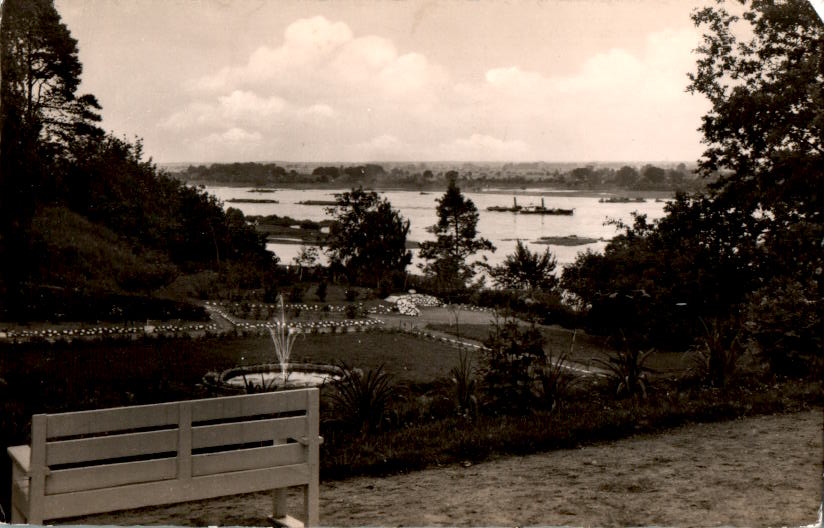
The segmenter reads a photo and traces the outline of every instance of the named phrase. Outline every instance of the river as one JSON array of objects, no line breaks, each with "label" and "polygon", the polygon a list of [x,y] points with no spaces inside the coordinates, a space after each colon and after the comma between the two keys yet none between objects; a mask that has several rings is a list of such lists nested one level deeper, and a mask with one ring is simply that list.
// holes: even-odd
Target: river
[{"label": "river", "polygon": [[[585,245],[571,246],[549,245],[550,249],[557,259],[559,266],[573,262],[577,254],[588,249],[598,252],[603,251],[607,241],[617,233],[615,227],[604,223],[610,218],[630,223],[633,210],[645,214],[652,220],[663,216],[664,203],[649,199],[642,203],[599,203],[599,195],[589,196],[558,191],[528,189],[514,192],[519,206],[540,205],[542,198],[547,208],[574,209],[574,214],[570,216],[516,214],[507,212],[490,212],[485,209],[490,206],[512,206],[513,190],[496,190],[481,192],[464,192],[465,196],[473,201],[480,214],[477,231],[496,246],[496,252],[485,254],[490,264],[500,264],[508,254],[514,253],[517,238],[527,242],[530,250],[543,252],[547,245],[535,243],[540,237],[573,235],[604,240]],[[348,190],[310,189],[278,189],[270,193],[252,192],[252,187],[229,187],[207,186],[206,190],[222,201],[225,207],[235,207],[247,215],[275,215],[318,221],[329,218],[323,206],[302,205],[297,202],[311,200],[334,200],[334,195]],[[408,239],[417,242],[435,239],[426,229],[437,222],[436,201],[443,192],[396,191],[379,191],[411,224]],[[298,244],[268,243],[267,248],[278,256],[283,264],[290,264],[301,248]],[[228,199],[273,199],[280,203],[227,203]],[[416,273],[418,263],[422,263],[413,249],[413,266],[408,270]]]}]

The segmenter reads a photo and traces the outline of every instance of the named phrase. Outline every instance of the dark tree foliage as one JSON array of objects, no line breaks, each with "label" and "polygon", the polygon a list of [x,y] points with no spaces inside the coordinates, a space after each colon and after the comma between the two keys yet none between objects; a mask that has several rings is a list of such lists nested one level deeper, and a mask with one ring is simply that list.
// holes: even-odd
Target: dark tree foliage
[{"label": "dark tree foliage", "polygon": [[[706,31],[688,91],[707,96],[712,106],[700,125],[707,148],[698,165],[702,175],[712,182],[706,193],[692,196],[681,195],[666,208],[667,216],[651,225],[642,217],[609,244],[603,256],[585,254],[563,272],[563,285],[578,295],[593,324],[608,332],[623,326],[631,335],[650,334],[683,346],[702,334],[698,318],[727,320],[741,312],[749,315],[743,324],[768,355],[777,342],[794,347],[780,356],[807,357],[816,353],[814,339],[796,339],[798,329],[820,325],[820,314],[822,267],[822,212],[824,117],[824,25],[806,0],[789,0],[780,3],[764,0],[741,0],[735,8],[744,14],[734,15],[722,4],[694,11],[693,21]],[[782,310],[781,317],[767,317],[769,302],[777,306],[814,306],[811,310]]]},{"label": "dark tree foliage", "polygon": [[[4,262],[0,293],[0,313],[21,313],[19,309],[37,302],[46,287],[102,298],[107,294],[139,293],[143,295],[175,278],[178,273],[211,269],[234,275],[238,283],[260,282],[260,275],[272,272],[273,258],[265,249],[264,239],[248,224],[238,209],[224,212],[222,204],[201,189],[189,187],[163,173],[143,157],[142,144],[106,135],[97,127],[99,106],[94,96],[77,94],[82,66],[78,58],[77,44],[55,9],[52,0],[9,0],[3,2],[0,41],[2,55],[0,165],[0,257]],[[84,244],[67,254],[49,242],[55,230]],[[95,269],[89,265],[105,254],[119,256],[104,269]],[[57,218],[70,219],[72,233],[68,227],[48,225]],[[86,263],[72,270],[72,263]],[[111,269],[115,262],[124,269]],[[34,306],[43,314],[49,310]]]},{"label": "dark tree foliage", "polygon": [[490,241],[478,235],[477,228],[479,214],[472,200],[465,198],[453,179],[442,197],[437,200],[438,204],[437,208],[438,222],[431,228],[437,240],[422,242],[420,246],[420,256],[430,262],[424,267],[424,272],[436,281],[439,290],[444,293],[463,290],[474,275],[476,264],[467,262],[468,258],[480,251],[494,251],[495,248]]},{"label": "dark tree foliage", "polygon": [[558,262],[547,247],[543,253],[530,251],[522,241],[518,240],[515,252],[506,256],[504,264],[490,268],[490,275],[497,284],[504,288],[519,288],[531,290],[553,291],[558,286],[558,279],[554,273]]},{"label": "dark tree foliage", "polygon": [[380,282],[394,273],[404,272],[412,257],[411,253],[406,247],[406,239],[411,225],[391,205],[387,199],[381,199],[376,192],[366,192],[360,187],[336,196],[336,205],[326,210],[336,218],[330,229],[327,244],[332,266],[341,266],[345,269],[350,281],[379,286]]},{"label": "dark tree foliage", "polygon": [[[700,169],[704,174],[719,173],[719,178],[712,188],[712,195],[722,206],[765,216],[762,233],[771,257],[769,274],[788,273],[809,276],[821,268],[822,215],[824,211],[821,195],[824,188],[824,123],[824,25],[807,0],[791,0],[777,4],[771,1],[753,0],[742,17],[734,16],[722,7],[702,9],[692,15],[696,25],[708,28],[699,52],[697,72],[691,75],[690,91],[704,95],[712,102],[712,109],[703,119],[701,128],[707,148],[700,162]],[[733,32],[737,24],[748,25],[754,33],[749,40],[739,42]]]},{"label": "dark tree foliage", "polygon": [[3,3],[0,24],[0,173],[0,260],[4,261],[0,292],[4,300],[13,303],[18,289],[13,285],[28,282],[34,250],[29,232],[37,203],[54,195],[54,177],[59,171],[59,160],[69,157],[68,146],[102,134],[95,124],[101,118],[94,112],[100,108],[94,96],[76,94],[82,68],[77,56],[77,42],[73,39],[50,0],[8,0]]},{"label": "dark tree foliage", "polygon": [[676,348],[686,348],[700,327],[699,316],[718,316],[741,304],[758,280],[756,264],[763,255],[755,235],[760,231],[759,220],[750,215],[717,209],[717,203],[706,197],[691,197],[680,192],[673,201],[665,206],[666,217],[652,224],[642,215],[636,216],[633,226],[618,224],[623,231],[608,244],[603,255],[586,252],[563,270],[562,286],[581,300],[587,312],[591,329],[616,336],[622,333],[634,344],[642,344],[647,341]]}]

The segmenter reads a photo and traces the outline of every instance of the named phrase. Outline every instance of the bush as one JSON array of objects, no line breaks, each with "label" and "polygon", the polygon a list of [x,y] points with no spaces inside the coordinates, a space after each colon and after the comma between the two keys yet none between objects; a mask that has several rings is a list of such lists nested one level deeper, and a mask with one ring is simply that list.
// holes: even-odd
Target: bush
[{"label": "bush", "polygon": [[654,349],[643,352],[636,346],[623,339],[622,347],[616,350],[615,356],[611,356],[606,359],[597,358],[594,361],[607,370],[615,388],[615,395],[619,397],[624,395],[635,397],[640,396],[646,399],[649,383],[647,375],[649,370],[644,364]]},{"label": "bush", "polygon": [[535,402],[535,368],[544,364],[546,358],[543,348],[543,335],[534,325],[522,332],[515,320],[510,319],[501,324],[496,320],[493,332],[485,342],[488,349],[485,353],[485,363],[482,370],[483,388],[486,402],[492,411],[499,411],[510,414],[521,414],[529,411]]},{"label": "bush", "polygon": [[365,372],[351,368],[343,362],[339,364],[345,374],[342,379],[335,384],[335,391],[329,396],[334,408],[335,420],[343,425],[344,429],[353,429],[360,432],[364,436],[379,429],[384,421],[391,402],[395,396],[397,390],[392,386],[390,377],[384,370],[383,365]]},{"label": "bush", "polygon": [[358,295],[358,292],[352,288],[347,288],[344,293],[345,299],[348,302],[353,302],[357,299]]},{"label": "bush", "polygon": [[324,280],[319,283],[316,288],[315,295],[319,302],[324,303],[326,299],[327,293],[327,282]]},{"label": "bush", "polygon": [[808,376],[819,379],[824,371],[824,344],[821,331],[822,326],[820,299],[817,283],[811,280],[806,284],[786,278],[777,278],[751,295],[746,311],[746,326],[748,334],[769,364],[771,370],[774,374],[793,376]]},{"label": "bush", "polygon": [[303,302],[304,292],[304,287],[298,284],[295,284],[290,288],[288,296],[288,301],[291,303],[299,303]]},{"label": "bush", "polygon": [[471,295],[469,302],[478,306],[512,311],[526,318],[545,324],[557,324],[569,328],[578,327],[578,315],[569,307],[564,304],[560,295],[554,292],[547,293],[535,291],[530,293],[523,290],[513,289],[488,289],[484,288]]},{"label": "bush", "polygon": [[456,402],[458,408],[461,413],[469,416],[474,416],[477,412],[476,384],[475,371],[471,358],[468,352],[464,350],[459,350],[459,361],[458,365],[450,370],[451,380],[454,385]]},{"label": "bush", "polygon": [[742,351],[737,324],[733,321],[722,321],[715,319],[708,322],[701,320],[704,330],[704,335],[696,340],[696,344],[693,347],[694,358],[699,376],[711,385],[715,387],[723,388],[734,374],[737,362]]}]

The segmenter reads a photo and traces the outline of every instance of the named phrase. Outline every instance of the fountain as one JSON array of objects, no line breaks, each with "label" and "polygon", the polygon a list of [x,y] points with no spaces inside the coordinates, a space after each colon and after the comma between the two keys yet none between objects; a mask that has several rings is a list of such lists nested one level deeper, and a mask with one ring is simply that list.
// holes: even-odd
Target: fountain
[{"label": "fountain", "polygon": [[244,366],[228,369],[219,374],[211,372],[204,377],[204,383],[232,391],[265,391],[285,388],[308,387],[321,385],[339,380],[343,372],[340,368],[327,365],[319,365],[290,362],[290,355],[296,339],[302,332],[296,327],[287,325],[283,298],[280,294],[277,299],[280,306],[280,319],[276,318],[268,329],[272,339],[278,363]]}]

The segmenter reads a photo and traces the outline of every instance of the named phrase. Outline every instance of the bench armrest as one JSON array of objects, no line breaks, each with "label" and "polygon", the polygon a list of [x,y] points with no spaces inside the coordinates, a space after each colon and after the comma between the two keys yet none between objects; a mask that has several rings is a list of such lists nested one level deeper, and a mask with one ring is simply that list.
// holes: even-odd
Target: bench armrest
[{"label": "bench armrest", "polygon": [[7,452],[11,459],[13,464],[24,474],[28,475],[30,471],[30,466],[31,450],[29,445],[20,445],[18,446],[12,446],[7,448]]},{"label": "bench armrest", "polygon": [[[302,437],[295,440],[302,445],[306,446],[310,443],[307,437]],[[322,436],[318,436],[318,442],[321,446],[324,442],[324,438]]]}]

